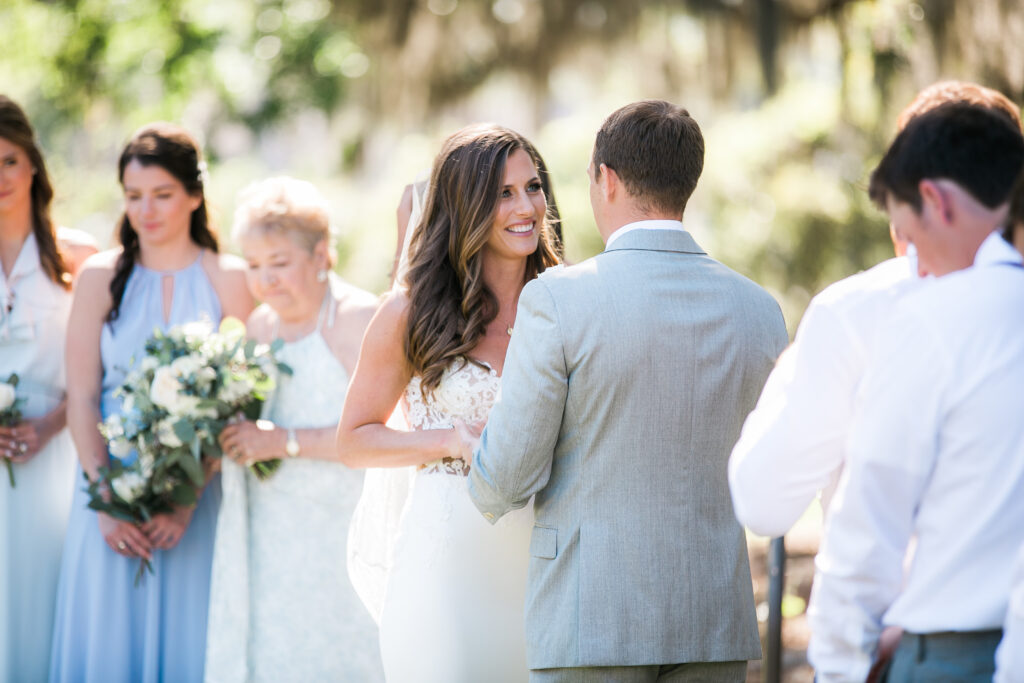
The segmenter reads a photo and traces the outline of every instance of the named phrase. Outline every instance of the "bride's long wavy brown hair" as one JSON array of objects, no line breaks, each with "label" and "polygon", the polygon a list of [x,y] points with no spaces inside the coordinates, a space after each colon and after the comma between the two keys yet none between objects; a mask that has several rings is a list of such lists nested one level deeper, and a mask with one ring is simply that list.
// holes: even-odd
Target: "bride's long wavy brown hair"
[{"label": "bride's long wavy brown hair", "polygon": [[[453,360],[473,362],[470,352],[484,335],[487,326],[498,314],[498,300],[483,279],[482,252],[493,226],[508,155],[519,149],[525,151],[539,170],[547,168],[534,146],[517,132],[487,123],[463,128],[447,138],[434,162],[423,213],[410,241],[408,269],[403,280],[409,295],[408,321],[404,349],[413,373],[421,377],[421,388],[425,395],[432,393]],[[552,228],[557,219],[554,200],[546,186],[547,211],[539,231],[538,249],[527,258],[525,281],[531,280],[546,268],[559,263]]]}]

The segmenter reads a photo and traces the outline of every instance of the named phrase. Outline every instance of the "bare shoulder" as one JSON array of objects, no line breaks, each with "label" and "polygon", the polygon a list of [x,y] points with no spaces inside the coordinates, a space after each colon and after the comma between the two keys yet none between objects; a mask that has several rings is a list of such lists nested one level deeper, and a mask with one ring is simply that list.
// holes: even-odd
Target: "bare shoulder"
[{"label": "bare shoulder", "polygon": [[390,291],[380,299],[372,318],[373,326],[404,328],[406,323],[410,304],[407,294],[403,291]]},{"label": "bare shoulder", "polygon": [[336,281],[333,286],[335,295],[337,299],[337,315],[356,318],[365,320],[364,327],[371,319],[381,303],[381,297],[376,296],[369,292],[343,281]]},{"label": "bare shoulder", "polygon": [[268,343],[272,341],[277,315],[269,305],[265,304],[261,304],[251,313],[246,323],[247,336],[261,343]]},{"label": "bare shoulder", "polygon": [[204,249],[202,265],[221,301],[224,315],[247,319],[253,309],[254,303],[246,283],[246,265],[244,261],[235,255],[217,253]]},{"label": "bare shoulder", "polygon": [[87,257],[81,265],[76,283],[76,288],[86,287],[90,288],[99,287],[108,288],[113,277],[122,251],[121,247],[95,253]]}]

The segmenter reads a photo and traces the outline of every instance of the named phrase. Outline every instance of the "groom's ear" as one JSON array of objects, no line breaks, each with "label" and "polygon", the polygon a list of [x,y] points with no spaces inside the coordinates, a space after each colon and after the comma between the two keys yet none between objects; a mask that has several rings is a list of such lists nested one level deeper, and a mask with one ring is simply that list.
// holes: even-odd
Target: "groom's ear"
[{"label": "groom's ear", "polygon": [[603,162],[600,166],[600,176],[598,180],[599,187],[606,202],[611,201],[615,197],[621,194],[623,187],[617,173]]}]

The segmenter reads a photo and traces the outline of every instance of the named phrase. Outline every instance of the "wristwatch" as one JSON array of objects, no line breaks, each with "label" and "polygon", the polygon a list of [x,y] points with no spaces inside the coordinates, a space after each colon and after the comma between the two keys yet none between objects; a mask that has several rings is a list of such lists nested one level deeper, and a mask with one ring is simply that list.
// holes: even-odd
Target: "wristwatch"
[{"label": "wristwatch", "polygon": [[287,428],[287,439],[285,447],[285,453],[290,458],[298,457],[300,453],[300,446],[296,436],[295,430],[292,428]]}]

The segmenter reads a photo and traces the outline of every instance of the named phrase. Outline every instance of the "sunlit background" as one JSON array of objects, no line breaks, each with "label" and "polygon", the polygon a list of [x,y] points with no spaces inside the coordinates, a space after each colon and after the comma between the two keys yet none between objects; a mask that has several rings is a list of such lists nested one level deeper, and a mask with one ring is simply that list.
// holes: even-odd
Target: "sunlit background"
[{"label": "sunlit background", "polygon": [[[199,136],[210,164],[209,196],[227,235],[237,192],[253,179],[285,173],[313,181],[330,199],[338,234],[339,270],[348,280],[376,292],[386,287],[396,239],[395,209],[404,185],[426,171],[444,135],[471,122],[489,120],[515,128],[534,141],[552,170],[570,260],[579,261],[602,249],[591,219],[585,172],[595,131],[606,114],[637,98],[664,98],[687,107],[705,130],[707,155],[704,175],[686,213],[685,224],[712,255],[767,287],[780,301],[793,331],[810,297],[829,283],[890,256],[886,219],[868,203],[865,179],[895,131],[895,117],[919,89],[943,77],[972,80],[1003,91],[1018,103],[1024,98],[1024,2],[999,0],[658,0],[53,0],[1,0],[0,5],[0,90],[25,106],[39,132],[57,187],[56,216],[61,224],[89,231],[106,247],[120,207],[116,157],[134,128],[158,118],[181,122]],[[787,570],[787,648],[797,651],[807,638],[798,619],[810,584],[810,561]],[[788,536],[791,551],[809,558],[817,546],[813,531]],[[763,556],[752,538],[756,593],[764,616]]]},{"label": "sunlit background", "polygon": [[534,140],[553,170],[570,260],[581,260],[602,248],[589,213],[584,172],[595,130],[607,113],[634,99],[658,97],[684,105],[702,125],[707,141],[706,170],[686,216],[686,224],[713,255],[769,288],[780,300],[793,330],[810,296],[826,284],[880,260],[889,253],[884,218],[865,201],[865,178],[893,132],[895,115],[919,88],[941,78],[968,78],[1002,90],[1018,102],[1024,92],[1024,11],[1022,3],[878,0],[667,0],[643,3],[632,0],[217,0],[4,0],[0,13],[0,90],[24,104],[40,134],[58,186],[57,216],[62,224],[87,230],[107,245],[120,203],[114,165],[120,148],[135,128],[156,118],[182,122],[200,137],[210,161],[210,194],[225,234],[239,188],[269,174],[290,174],[314,181],[330,199],[339,236],[339,271],[371,291],[384,288],[395,243],[394,211],[403,185],[427,169],[443,135],[473,121],[490,120],[515,128]]}]

